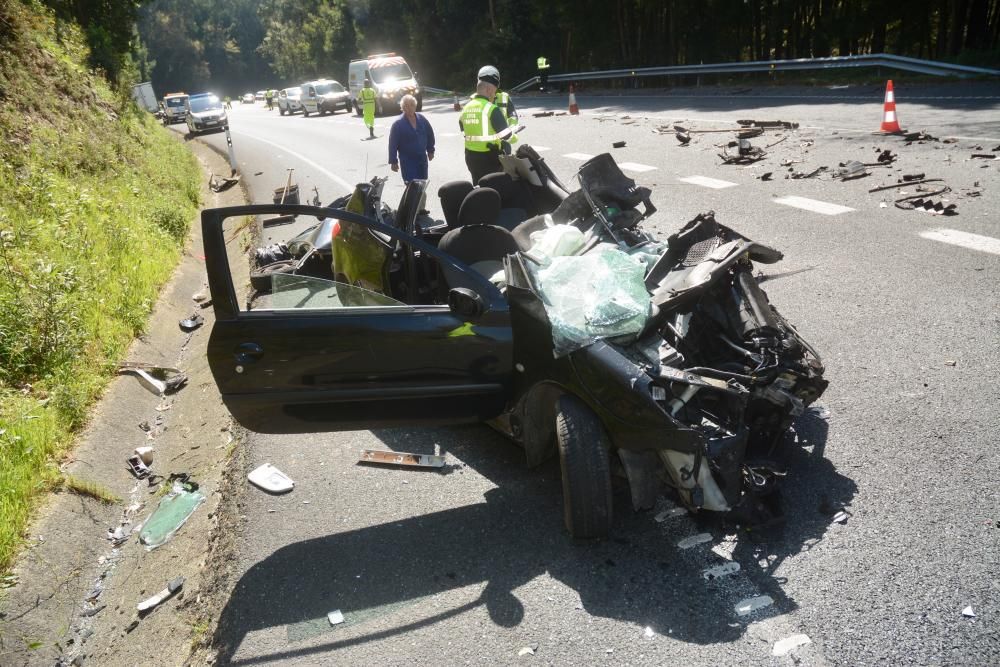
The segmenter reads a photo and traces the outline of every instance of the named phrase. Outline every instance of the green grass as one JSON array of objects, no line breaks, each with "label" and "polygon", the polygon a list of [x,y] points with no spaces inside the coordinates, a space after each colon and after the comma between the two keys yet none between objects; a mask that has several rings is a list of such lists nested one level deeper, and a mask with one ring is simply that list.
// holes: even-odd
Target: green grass
[{"label": "green grass", "polygon": [[159,290],[173,272],[198,205],[200,172],[191,153],[148,115],[126,104],[127,94],[112,89],[84,68],[86,52],[78,33],[64,25],[57,39],[53,20],[42,9],[11,0],[0,0],[0,34],[6,43],[0,54],[0,91],[19,91],[0,105],[0,247],[0,572],[11,564],[37,498],[64,482],[56,464],[65,454],[131,341],[143,331]]}]

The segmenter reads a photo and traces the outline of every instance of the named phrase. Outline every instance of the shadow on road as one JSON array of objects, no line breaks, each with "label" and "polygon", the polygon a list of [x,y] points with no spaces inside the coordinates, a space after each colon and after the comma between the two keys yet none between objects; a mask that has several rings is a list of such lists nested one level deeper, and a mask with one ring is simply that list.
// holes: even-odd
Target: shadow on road
[{"label": "shadow on road", "polygon": [[[734,624],[733,601],[718,593],[700,576],[707,557],[696,548],[682,553],[650,513],[618,512],[613,540],[577,545],[567,536],[561,522],[561,490],[557,460],[526,471],[520,451],[491,430],[478,426],[415,430],[387,430],[374,433],[391,448],[433,454],[434,442],[498,486],[485,494],[485,502],[291,544],[256,564],[241,578],[222,612],[215,639],[221,664],[254,664],[324,653],[405,633],[484,606],[495,625],[514,627],[525,621],[525,608],[512,591],[545,572],[579,594],[583,611],[565,610],[635,623],[679,640],[699,644],[735,641],[744,633],[745,624]],[[798,424],[786,494],[798,509],[781,532],[762,540],[741,538],[735,555],[761,592],[771,595],[777,604],[755,616],[784,614],[795,608],[772,573],[779,563],[821,539],[831,519],[817,511],[821,491],[834,503],[849,503],[857,487],[822,457],[827,424],[810,411]],[[335,636],[325,614],[339,607],[349,628],[444,591],[484,584],[480,597],[420,621],[318,644],[304,639]],[[283,651],[233,660],[246,635],[259,629],[288,626],[288,642]],[[728,531],[717,522],[701,522],[717,539]],[[617,508],[629,508],[627,489],[621,488],[615,498]],[[770,567],[762,571],[756,559],[770,556]],[[456,465],[450,472],[455,483],[462,483]]]}]

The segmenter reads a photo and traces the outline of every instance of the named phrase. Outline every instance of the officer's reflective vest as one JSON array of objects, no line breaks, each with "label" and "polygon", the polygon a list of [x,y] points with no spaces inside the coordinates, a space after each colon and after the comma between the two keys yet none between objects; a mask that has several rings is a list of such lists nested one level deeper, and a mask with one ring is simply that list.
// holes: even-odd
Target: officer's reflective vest
[{"label": "officer's reflective vest", "polygon": [[541,70],[549,68],[549,66],[545,57],[537,57],[537,69]]},{"label": "officer's reflective vest", "polygon": [[[496,93],[495,100],[495,105],[500,108],[506,122],[507,122],[508,126],[512,124],[512,117],[509,111],[510,101],[510,95],[505,91]],[[516,121],[516,116],[513,120]]]},{"label": "officer's reflective vest", "polygon": [[364,105],[374,104],[376,100],[376,94],[374,88],[362,88],[359,95]]},{"label": "officer's reflective vest", "polygon": [[462,110],[461,120],[465,137],[465,149],[474,152],[488,152],[491,145],[499,149],[503,138],[510,133],[505,131],[502,136],[492,131],[490,123],[490,117],[496,106],[485,98],[475,94]]}]

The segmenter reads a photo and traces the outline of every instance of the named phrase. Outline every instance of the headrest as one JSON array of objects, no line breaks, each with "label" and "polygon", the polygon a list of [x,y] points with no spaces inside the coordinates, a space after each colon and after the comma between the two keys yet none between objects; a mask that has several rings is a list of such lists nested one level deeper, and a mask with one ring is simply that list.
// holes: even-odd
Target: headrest
[{"label": "headrest", "polygon": [[501,199],[499,193],[493,189],[480,187],[469,192],[464,199],[459,210],[458,221],[458,226],[481,224],[492,225],[498,217],[501,207]]},{"label": "headrest", "polygon": [[461,206],[466,196],[473,188],[473,184],[468,181],[450,181],[439,187],[438,194],[445,220],[449,228],[454,228],[458,226],[459,212]]},{"label": "headrest", "polygon": [[513,180],[508,174],[501,172],[486,174],[480,178],[478,183],[480,187],[487,187],[496,190],[500,195],[502,200],[505,199],[514,186]]}]

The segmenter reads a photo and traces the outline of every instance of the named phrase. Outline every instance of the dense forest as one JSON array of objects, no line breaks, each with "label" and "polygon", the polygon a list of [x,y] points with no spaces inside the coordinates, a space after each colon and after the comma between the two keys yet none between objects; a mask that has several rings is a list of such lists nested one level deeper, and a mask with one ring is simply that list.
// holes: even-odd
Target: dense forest
[{"label": "dense forest", "polygon": [[362,54],[392,51],[404,54],[427,85],[468,88],[480,63],[493,63],[500,68],[508,84],[533,76],[536,56],[546,55],[556,71],[847,55],[880,52],[990,66],[1000,65],[1000,0],[546,0],[72,0],[48,0],[59,11],[74,12],[104,50],[120,46],[122,39],[135,36],[122,27],[129,16],[138,17],[138,38],[132,41],[134,60],[141,76],[152,79],[158,91],[212,87],[229,95],[321,75],[344,78],[348,60]]}]

